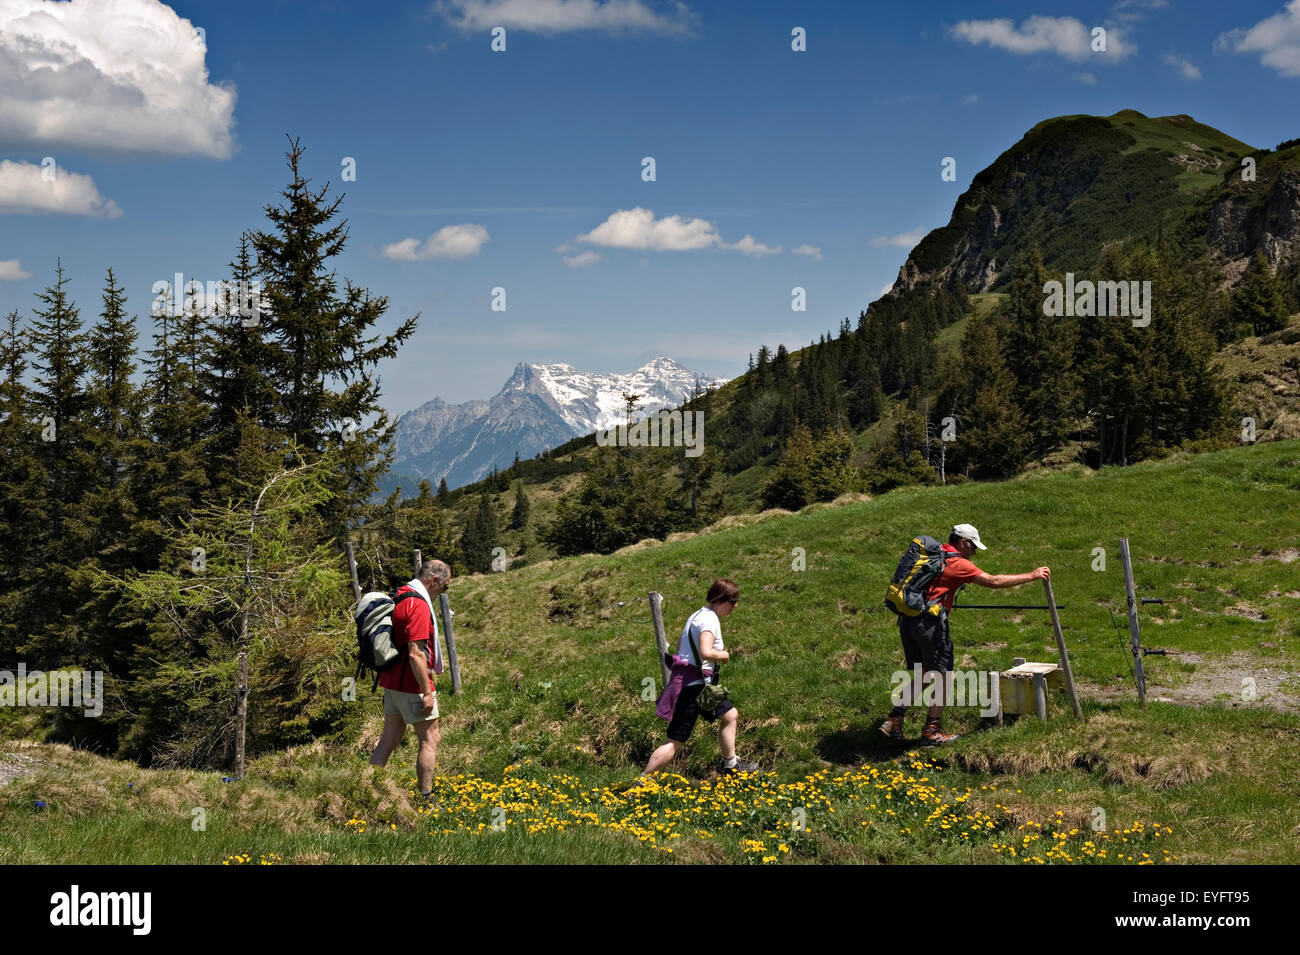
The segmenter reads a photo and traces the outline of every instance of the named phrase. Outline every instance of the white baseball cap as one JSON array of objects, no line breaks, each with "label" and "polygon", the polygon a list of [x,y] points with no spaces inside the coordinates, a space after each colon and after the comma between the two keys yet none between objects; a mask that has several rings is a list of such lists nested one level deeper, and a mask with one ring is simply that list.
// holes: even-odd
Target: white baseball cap
[{"label": "white baseball cap", "polygon": [[960,524],[953,527],[951,533],[957,536],[968,540],[975,544],[978,549],[983,550],[988,549],[980,540],[979,532],[973,525],[967,524]]}]

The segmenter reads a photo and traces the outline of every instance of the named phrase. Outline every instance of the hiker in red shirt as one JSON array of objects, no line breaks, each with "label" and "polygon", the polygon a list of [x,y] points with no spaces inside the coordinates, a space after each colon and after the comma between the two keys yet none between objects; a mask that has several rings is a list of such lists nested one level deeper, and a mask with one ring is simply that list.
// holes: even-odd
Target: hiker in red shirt
[{"label": "hiker in red shirt", "polygon": [[379,684],[384,687],[384,729],[370,760],[371,765],[383,766],[402,739],[407,724],[414,726],[419,742],[416,767],[419,791],[426,799],[430,798],[437,748],[440,741],[439,716],[433,674],[442,672],[441,655],[432,599],[447,591],[451,574],[448,565],[441,561],[430,559],[423,562],[419,576],[399,588],[395,597],[412,590],[420,597],[400,601],[392,612],[393,638],[398,647],[407,649],[406,665],[398,665],[380,673]]},{"label": "hiker in red shirt", "polygon": [[[921,738],[922,745],[936,745],[955,741],[959,735],[942,732],[940,728],[944,703],[942,692],[954,667],[954,652],[949,630],[948,617],[958,590],[968,582],[994,589],[1010,588],[1041,579],[1050,579],[1050,568],[1043,566],[1025,574],[991,575],[980,570],[970,559],[977,549],[985,550],[977,529],[968,523],[953,526],[948,543],[941,546],[943,551],[952,555],[945,560],[944,569],[926,591],[926,602],[938,600],[943,608],[938,615],[926,613],[913,617],[899,615],[899,625],[908,671],[920,664],[924,674],[937,673],[941,686],[937,704],[929,707],[928,717]],[[901,740],[904,718],[912,696],[912,684],[902,686],[901,702],[893,708],[881,727],[881,732],[892,739]]]}]

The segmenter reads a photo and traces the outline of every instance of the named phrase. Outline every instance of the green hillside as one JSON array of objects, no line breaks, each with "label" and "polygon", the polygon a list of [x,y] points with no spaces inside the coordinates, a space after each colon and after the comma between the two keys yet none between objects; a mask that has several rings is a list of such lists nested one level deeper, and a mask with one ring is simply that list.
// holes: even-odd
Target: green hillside
[{"label": "green hillside", "polygon": [[[699,529],[719,517],[940,480],[986,479],[1072,464],[1126,464],[1180,450],[1228,447],[1248,416],[1263,441],[1296,437],[1300,354],[1294,338],[1268,343],[1300,325],[1300,262],[1293,254],[1300,231],[1300,144],[1258,150],[1187,115],[1152,117],[1124,109],[1111,116],[1066,115],[1041,121],[973,177],[947,224],[928,233],[910,254],[892,291],[802,348],[756,343],[748,372],[688,408],[706,411],[708,472],[698,511],[679,507],[687,474],[681,455],[634,453],[635,466],[621,467],[584,438],[453,494],[451,522],[462,529],[482,492],[494,494],[501,514],[511,505],[507,485],[520,477],[539,503],[530,534],[503,533],[499,542],[514,558],[534,561],[561,554],[610,551],[641,538]],[[1084,280],[1120,276],[1147,280],[1154,309],[1149,328],[1132,328],[1126,316],[1042,316],[1042,287],[1069,272]],[[804,427],[809,438],[788,461],[790,441]],[[653,494],[628,493],[634,474]],[[590,525],[622,527],[622,535],[590,532]],[[945,428],[964,437],[939,442]]]},{"label": "green hillside", "polygon": [[[363,691],[348,717],[350,744],[317,743],[254,758],[244,781],[222,783],[220,773],[145,770],[62,747],[0,743],[0,774],[17,777],[0,792],[0,855],[14,862],[242,862],[244,858],[307,862],[652,862],[677,861],[1096,862],[1300,862],[1294,780],[1300,771],[1300,584],[1295,571],[1300,508],[1300,442],[1290,440],[1090,472],[1080,467],[998,483],[901,489],[884,496],[725,519],[703,533],[453,581],[451,593],[465,684],[462,696],[440,695],[444,718],[436,813],[411,808],[410,738],[388,769],[370,775],[364,760],[379,731],[379,699]],[[964,735],[953,746],[917,754],[890,744],[875,731],[887,711],[891,673],[903,665],[894,622],[879,599],[905,539],[964,521],[974,522],[991,548],[976,559],[991,574],[1049,564],[1087,720],[1079,724],[1056,692],[1049,721],[985,726],[974,709],[951,710],[945,726]],[[670,639],[717,575],[736,579],[743,597],[724,628],[734,658],[724,674],[740,712],[739,752],[771,774],[735,782],[715,782],[716,742],[699,729],[675,778],[649,788],[627,788],[665,730],[642,691],[658,675],[645,593],[660,590]],[[1045,613],[957,610],[952,621],[959,668],[1003,669],[1017,656],[1051,661],[1055,652]],[[1111,610],[1124,617],[1118,537],[1132,540],[1138,595],[1165,599],[1141,610],[1144,644],[1174,653],[1146,658],[1151,701],[1140,710]],[[1027,587],[1003,594],[978,591],[966,601],[1041,602],[1042,590]],[[193,810],[205,808],[206,831],[192,829]],[[12,709],[0,716],[11,724],[30,717]],[[920,726],[914,711],[907,730],[913,746]],[[1090,828],[1101,810],[1105,835]],[[798,547],[807,565],[792,569]]]}]

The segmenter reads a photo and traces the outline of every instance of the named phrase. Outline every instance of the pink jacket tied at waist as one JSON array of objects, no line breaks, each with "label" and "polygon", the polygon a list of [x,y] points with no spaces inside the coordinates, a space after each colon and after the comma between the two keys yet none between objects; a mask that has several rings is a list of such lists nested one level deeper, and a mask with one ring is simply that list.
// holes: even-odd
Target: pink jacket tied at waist
[{"label": "pink jacket tied at waist", "polygon": [[671,721],[677,699],[683,687],[698,680],[706,679],[704,673],[698,668],[679,655],[665,653],[664,658],[670,667],[670,675],[667,684],[657,700],[657,715],[663,719]]}]

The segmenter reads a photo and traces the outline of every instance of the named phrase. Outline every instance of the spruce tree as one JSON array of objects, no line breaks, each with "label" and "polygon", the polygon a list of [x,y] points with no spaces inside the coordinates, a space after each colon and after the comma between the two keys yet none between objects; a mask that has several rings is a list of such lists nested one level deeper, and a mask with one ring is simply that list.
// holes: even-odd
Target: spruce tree
[{"label": "spruce tree", "polygon": [[486,491],[479,496],[477,507],[470,513],[461,540],[461,550],[466,566],[471,573],[485,573],[491,570],[493,548],[500,545],[495,513],[490,496]]},{"label": "spruce tree", "polygon": [[693,519],[699,515],[700,502],[708,488],[720,464],[721,454],[714,448],[709,448],[696,456],[682,456],[679,462],[679,489],[686,499],[689,513]]},{"label": "spruce tree", "polygon": [[899,411],[886,440],[873,456],[864,473],[864,480],[872,493],[883,493],[899,486],[936,483],[935,470],[927,463],[920,450],[924,443],[925,431],[925,418],[920,412],[904,408]]},{"label": "spruce tree", "polygon": [[520,530],[526,527],[528,523],[530,504],[524,489],[522,479],[516,481],[516,492],[509,525],[510,529]]},{"label": "spruce tree", "polygon": [[1283,298],[1281,285],[1261,252],[1257,251],[1253,257],[1244,276],[1231,301],[1232,316],[1240,333],[1260,335],[1286,327],[1288,312]]},{"label": "spruce tree", "polygon": [[777,467],[772,475],[760,488],[760,497],[764,507],[797,511],[811,502],[811,464],[814,446],[813,434],[808,425],[799,423],[786,443]]},{"label": "spruce tree", "polygon": [[968,323],[962,347],[962,356],[968,389],[963,397],[953,457],[958,465],[968,467],[976,477],[1005,477],[1014,474],[1022,464],[1030,443],[1027,422],[1016,401],[1014,376],[1007,370],[995,329],[985,317],[973,316]]},{"label": "spruce tree", "polygon": [[141,478],[136,487],[137,530],[146,551],[158,554],[163,563],[177,561],[188,562],[191,556],[177,550],[175,529],[203,500],[209,488],[211,462],[208,456],[210,409],[204,398],[200,373],[204,350],[203,319],[193,300],[175,317],[165,306],[154,316],[157,330],[153,334],[153,345],[146,353],[145,391],[149,407],[147,426],[150,444],[141,466]]},{"label": "spruce tree", "polygon": [[397,553],[409,555],[416,549],[420,549],[424,559],[435,558],[445,561],[454,569],[460,561],[460,554],[447,529],[442,512],[427,480],[421,480],[417,497],[396,510],[395,515],[396,533],[392,536],[399,542]]},{"label": "spruce tree", "polygon": [[300,168],[304,150],[291,138],[286,160],[292,179],[282,192],[283,205],[265,207],[270,229],[250,232],[249,239],[255,255],[254,273],[262,282],[262,297],[267,306],[263,339],[275,345],[265,371],[278,398],[272,416],[275,426],[309,458],[338,447],[341,464],[326,502],[326,526],[339,535],[356,522],[375,490],[377,478],[387,471],[394,425],[381,405],[376,364],[397,354],[398,347],[413,335],[419,316],[403,321],[391,335],[373,335],[373,327],[384,317],[389,301],[345,280],[340,289],[330,262],[344,250],[348,237],[346,221],[338,218],[342,196],[329,200],[329,183],[314,191]]},{"label": "spruce tree", "polygon": [[87,356],[89,376],[88,393],[92,426],[88,447],[93,460],[94,484],[87,497],[87,508],[95,523],[91,549],[102,567],[114,574],[148,560],[133,538],[132,530],[138,517],[137,502],[131,495],[132,485],[139,480],[139,469],[150,448],[146,428],[148,410],[145,393],[132,381],[136,370],[136,331],[134,321],[126,315],[124,291],[111,268],[107,272],[100,318],[89,334]]},{"label": "spruce tree", "polygon": [[211,402],[211,420],[206,428],[212,437],[208,450],[212,466],[212,496],[218,500],[235,498],[244,478],[251,476],[248,460],[240,461],[250,448],[274,443],[268,430],[275,427],[274,411],[278,398],[267,370],[273,365],[275,345],[266,339],[264,316],[261,307],[248,236],[241,236],[238,252],[229,266],[230,272],[219,307],[209,319],[210,352],[201,383]]},{"label": "spruce tree", "polygon": [[36,456],[46,480],[47,524],[37,539],[29,544],[39,556],[41,570],[33,580],[26,650],[28,666],[50,668],[79,663],[89,643],[84,623],[69,612],[75,607],[73,573],[90,554],[92,525],[84,501],[94,479],[89,449],[92,426],[85,384],[87,342],[78,308],[67,295],[65,271],[57,264],[55,283],[36,295],[42,306],[34,311],[33,334],[35,379],[31,405],[40,422],[41,441]]},{"label": "spruce tree", "polygon": [[[1143,379],[1146,373],[1144,357],[1152,346],[1159,343],[1158,332],[1164,325],[1157,315],[1149,328],[1132,328],[1131,318],[1123,316],[1097,316],[1082,323],[1076,349],[1076,366],[1081,373],[1083,406],[1092,423],[1097,443],[1097,459],[1100,465],[1113,463],[1128,464],[1131,433],[1134,422],[1142,417]],[[1108,249],[1099,268],[1099,274],[1112,275],[1140,274],[1140,263],[1114,249]]]},{"label": "spruce tree", "polygon": [[1058,448],[1068,435],[1079,412],[1080,385],[1074,363],[1079,321],[1071,316],[1046,316],[1043,311],[1044,285],[1048,278],[1039,250],[1035,246],[1024,265],[1015,272],[1004,311],[1007,327],[1005,349],[1008,368],[1015,379],[1014,397],[1030,425],[1030,450],[1037,455],[1044,455]]},{"label": "spruce tree", "polygon": [[41,570],[48,523],[47,477],[42,459],[41,431],[31,390],[22,382],[29,368],[30,334],[19,326],[19,312],[13,311],[6,316],[0,335],[0,412],[0,669],[14,669],[28,633],[34,584]]}]

